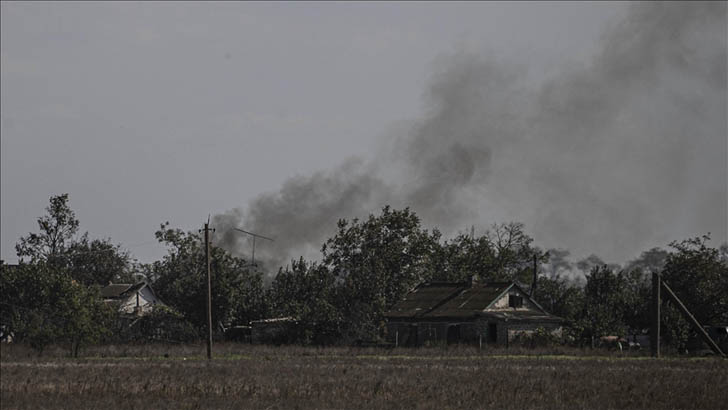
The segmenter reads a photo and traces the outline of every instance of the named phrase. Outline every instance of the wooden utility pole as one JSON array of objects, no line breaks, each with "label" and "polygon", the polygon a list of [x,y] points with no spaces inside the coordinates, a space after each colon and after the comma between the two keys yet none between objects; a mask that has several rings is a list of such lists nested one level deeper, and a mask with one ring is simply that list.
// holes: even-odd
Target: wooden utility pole
[{"label": "wooden utility pole", "polygon": [[653,271],[652,276],[652,311],[650,336],[651,352],[652,356],[658,358],[660,357],[660,318],[661,300],[660,291],[661,287],[660,285],[661,279],[659,273]]},{"label": "wooden utility pole", "polygon": [[210,260],[209,221],[204,225],[205,250],[207,273],[207,312],[208,326],[207,349],[207,359],[211,361],[212,355],[212,329],[211,294],[211,267]]}]

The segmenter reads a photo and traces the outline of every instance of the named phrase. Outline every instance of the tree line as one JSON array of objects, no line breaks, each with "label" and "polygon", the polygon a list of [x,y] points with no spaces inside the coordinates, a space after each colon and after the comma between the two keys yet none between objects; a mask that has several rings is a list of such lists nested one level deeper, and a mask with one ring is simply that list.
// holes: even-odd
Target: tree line
[{"label": "tree line", "polygon": [[[476,275],[480,281],[515,281],[529,288],[532,284],[534,262],[539,271],[533,296],[546,310],[568,321],[567,341],[579,345],[602,335],[625,335],[649,328],[650,273],[659,272],[702,323],[728,324],[728,246],[710,247],[708,235],[674,242],[666,249],[656,248],[643,252],[640,258],[623,266],[607,264],[593,255],[574,264],[567,260],[568,251],[537,248],[520,223],[496,224],[478,237],[472,233],[444,239],[439,231],[424,229],[418,216],[411,210],[386,207],[365,219],[339,220],[334,235],[322,244],[320,261],[294,260],[285,268],[281,268],[266,287],[262,273],[248,262],[217,247],[211,247],[212,295],[212,316],[218,333],[228,326],[249,324],[254,319],[295,316],[297,323],[287,336],[287,342],[303,344],[347,344],[359,340],[377,340],[384,330],[384,314],[416,285],[429,281],[463,282]],[[66,344],[75,356],[81,347],[97,343],[151,340],[164,327],[168,337],[193,341],[207,329],[205,248],[201,235],[161,224],[154,237],[168,249],[162,259],[149,264],[136,263],[129,253],[109,239],[90,239],[88,233],[79,235],[79,224],[65,194],[51,197],[46,215],[38,218],[38,232],[20,238],[15,248],[21,262],[16,266],[3,265],[0,278],[1,308],[0,336],[31,345],[40,352],[49,344]],[[138,324],[135,335],[122,340],[124,325],[114,307],[103,303],[99,290],[110,283],[131,283],[145,279],[165,303]],[[673,349],[684,349],[697,337],[669,301],[664,301],[662,320],[663,339]]]}]

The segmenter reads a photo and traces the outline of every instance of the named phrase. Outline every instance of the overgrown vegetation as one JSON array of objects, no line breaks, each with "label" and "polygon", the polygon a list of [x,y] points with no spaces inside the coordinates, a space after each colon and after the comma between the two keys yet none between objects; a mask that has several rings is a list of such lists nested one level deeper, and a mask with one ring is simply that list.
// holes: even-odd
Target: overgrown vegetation
[{"label": "overgrown vegetation", "polygon": [[[474,275],[483,281],[514,280],[529,288],[535,263],[539,268],[534,298],[550,312],[569,321],[568,336],[573,345],[584,345],[601,336],[639,334],[649,326],[650,274],[658,271],[703,324],[728,324],[728,246],[711,248],[707,236],[670,243],[670,249],[650,249],[624,267],[605,263],[594,254],[574,265],[566,262],[567,251],[538,249],[519,223],[498,224],[479,236],[463,234],[445,241],[437,230],[424,230],[417,215],[409,209],[397,210],[385,206],[379,215],[371,215],[365,220],[340,220],[335,234],[322,245],[321,263],[299,260],[278,271],[269,287],[265,287],[261,271],[218,247],[211,248],[213,305],[212,315],[217,338],[224,327],[249,324],[251,320],[274,317],[292,317],[296,320],[285,340],[289,343],[323,345],[350,344],[358,340],[373,341],[383,333],[383,314],[416,284],[427,281],[465,281]],[[198,232],[185,232],[163,223],[154,235],[169,251],[162,259],[146,266],[134,263],[129,254],[107,240],[89,239],[88,233],[77,236],[79,225],[65,195],[51,197],[46,214],[38,219],[39,231],[20,239],[16,247],[21,264],[3,267],[0,279],[2,310],[0,328],[3,337],[32,346],[41,354],[50,343],[67,345],[70,353],[77,356],[80,348],[100,343],[168,341],[186,342],[197,339],[207,322],[205,308],[206,290],[204,245]],[[113,281],[132,283],[142,277],[149,282],[167,306],[142,319],[121,318],[100,299],[99,288]],[[697,344],[694,333],[666,299],[663,308],[663,337],[673,351],[683,351]],[[575,268],[584,272],[581,282],[566,273]],[[552,341],[532,340],[527,343],[537,345]]]},{"label": "overgrown vegetation", "polygon": [[[18,351],[8,351],[3,346],[0,386],[3,408],[175,408],[270,408],[274,409],[345,408],[414,408],[418,409],[475,408],[533,409],[564,408],[614,409],[619,408],[662,409],[669,408],[710,409],[723,407],[728,395],[723,387],[728,383],[728,363],[723,360],[641,360],[612,355],[598,357],[577,355],[586,351],[568,350],[570,356],[519,355],[516,349],[496,349],[480,351],[474,348],[395,349],[389,350],[340,348],[266,347],[243,345],[220,345],[218,358],[210,363],[203,358],[204,346],[132,346],[93,348],[93,356],[78,360],[57,359],[40,361],[32,354],[27,359]],[[536,350],[546,354],[552,350]]]}]

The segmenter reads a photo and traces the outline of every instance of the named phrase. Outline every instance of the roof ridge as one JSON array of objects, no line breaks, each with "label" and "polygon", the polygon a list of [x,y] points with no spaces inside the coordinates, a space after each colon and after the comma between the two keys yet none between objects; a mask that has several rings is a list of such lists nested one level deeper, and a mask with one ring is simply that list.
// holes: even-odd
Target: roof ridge
[{"label": "roof ridge", "polygon": [[461,284],[460,286],[456,287],[456,290],[436,304],[428,310],[423,312],[418,313],[414,316],[422,316],[432,312],[448,302],[453,299],[467,289],[467,287]]}]

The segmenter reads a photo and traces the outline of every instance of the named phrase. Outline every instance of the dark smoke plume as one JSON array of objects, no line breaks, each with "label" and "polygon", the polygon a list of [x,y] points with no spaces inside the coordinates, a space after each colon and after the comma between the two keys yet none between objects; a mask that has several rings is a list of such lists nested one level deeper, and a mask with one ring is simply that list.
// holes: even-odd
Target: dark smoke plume
[{"label": "dark smoke plume", "polygon": [[388,203],[396,207],[409,206],[423,218],[424,225],[450,234],[474,225],[484,228],[495,222],[521,221],[540,244],[552,248],[567,248],[579,256],[597,253],[609,260],[630,260],[651,247],[710,231],[715,242],[725,242],[728,222],[726,214],[727,144],[726,62],[727,56],[726,3],[643,3],[631,5],[627,17],[606,31],[592,61],[587,65],[567,67],[535,88],[525,80],[528,64],[488,60],[462,53],[454,56],[435,74],[426,95],[426,114],[403,135],[394,136],[385,154],[371,160],[348,160],[335,169],[288,180],[278,192],[261,195],[247,206],[215,217],[218,244],[238,254],[250,255],[249,240],[224,228],[235,226],[277,238],[255,252],[273,268],[300,254],[314,257],[325,239],[334,232],[338,218],[364,217]]}]

